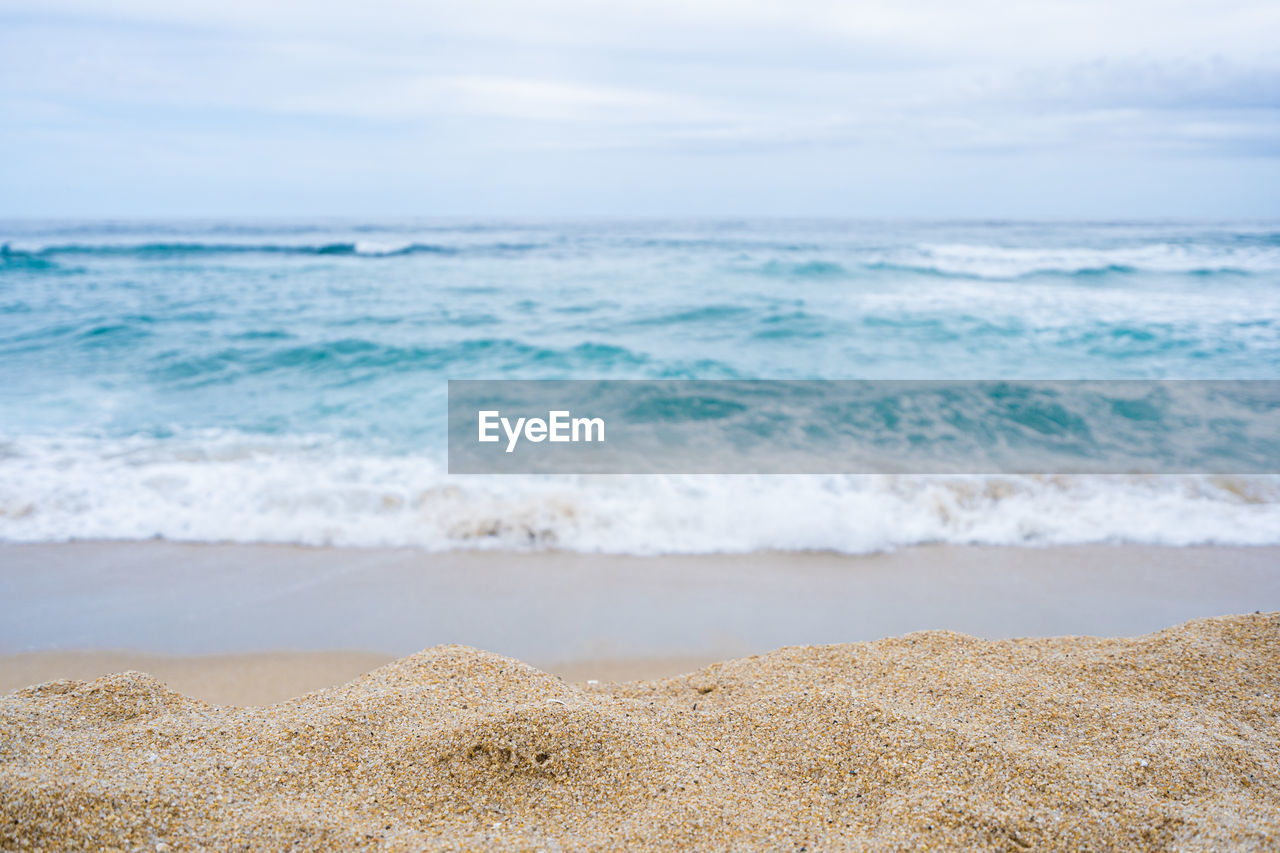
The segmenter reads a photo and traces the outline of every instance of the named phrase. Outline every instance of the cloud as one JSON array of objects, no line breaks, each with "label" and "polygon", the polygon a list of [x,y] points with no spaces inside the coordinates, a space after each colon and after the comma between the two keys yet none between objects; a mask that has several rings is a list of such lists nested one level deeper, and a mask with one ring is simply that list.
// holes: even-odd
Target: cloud
[{"label": "cloud", "polygon": [[[1021,155],[1122,162],[1125,158],[1213,157],[1246,161],[1280,156],[1280,56],[1272,35],[1280,29],[1280,7],[1262,0],[1194,0],[1174,6],[1152,0],[1051,0],[1013,5],[993,0],[877,0],[848,4],[808,0],[755,0],[430,3],[384,0],[361,3],[293,0],[173,3],[154,0],[121,0],[108,6],[84,0],[10,0],[0,14],[0,107],[6,114],[0,154],[55,181],[77,179],[106,193],[111,171],[90,168],[109,152],[114,173],[144,174],[148,160],[166,159],[178,175],[186,158],[161,156],[162,145],[240,152],[246,163],[275,163],[266,153],[306,145],[306,162],[348,171],[374,147],[405,175],[430,158],[470,169],[526,170],[549,153],[595,152],[600,167],[636,173],[657,162],[685,171],[682,185],[696,194],[709,156],[752,155],[752,181],[782,183],[797,167],[780,152],[796,152],[830,175],[851,174],[850,157],[868,165],[965,157],[999,157],[1015,172]],[[293,164],[281,161],[273,174],[244,173],[243,180],[280,181]]]}]

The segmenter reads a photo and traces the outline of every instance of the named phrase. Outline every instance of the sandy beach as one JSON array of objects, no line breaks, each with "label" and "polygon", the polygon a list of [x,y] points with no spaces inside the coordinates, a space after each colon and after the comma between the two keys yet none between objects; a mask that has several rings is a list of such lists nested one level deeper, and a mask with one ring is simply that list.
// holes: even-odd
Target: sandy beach
[{"label": "sandy beach", "polygon": [[988,639],[1060,635],[1133,636],[1195,618],[1280,609],[1280,550],[1272,548],[1171,548],[1095,546],[1056,548],[925,547],[861,556],[816,553],[685,556],[647,558],[563,553],[451,552],[434,554],[413,549],[349,549],[144,542],[90,542],[46,545],[0,545],[0,693],[55,679],[90,679],[130,669],[147,672],[185,696],[225,705],[265,705],[343,683],[397,658],[439,644],[461,644],[518,658],[569,682],[650,680],[683,674],[719,661],[793,645],[869,641],[920,630],[948,629]]},{"label": "sandy beach", "polygon": [[[864,557],[823,554],[660,558],[134,543],[0,546],[0,690],[0,780],[0,845],[6,849],[222,849],[246,844],[274,849],[805,849],[1271,849],[1280,830],[1280,564],[1270,548],[922,548]],[[511,657],[477,648],[491,642]]]},{"label": "sandy beach", "polygon": [[7,849],[228,849],[245,845],[278,849],[719,849],[1260,850],[1273,848],[1280,829],[1280,616],[1260,614],[1197,621],[1135,639],[1052,638],[988,641],[950,632],[926,632],[869,643],[785,648],[661,681],[576,685],[508,658],[460,646],[430,648],[340,686],[267,708],[235,709],[192,700],[139,672],[35,686],[0,699],[0,843]]}]

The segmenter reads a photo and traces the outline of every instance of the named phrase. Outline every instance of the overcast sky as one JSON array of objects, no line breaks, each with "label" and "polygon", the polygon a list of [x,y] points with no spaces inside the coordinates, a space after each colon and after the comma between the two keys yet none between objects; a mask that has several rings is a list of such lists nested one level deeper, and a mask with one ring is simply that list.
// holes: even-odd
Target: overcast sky
[{"label": "overcast sky", "polygon": [[714,0],[579,3],[501,2],[175,0],[6,0],[0,7],[0,215],[667,215],[809,214],[865,216],[1280,217],[1280,2],[1262,0],[1008,2],[984,0],[849,2]]}]

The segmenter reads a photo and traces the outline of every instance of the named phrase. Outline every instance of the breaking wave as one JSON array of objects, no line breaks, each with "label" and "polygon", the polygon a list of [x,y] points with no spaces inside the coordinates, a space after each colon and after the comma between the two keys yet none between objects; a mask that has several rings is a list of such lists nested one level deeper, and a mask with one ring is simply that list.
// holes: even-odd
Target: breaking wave
[{"label": "breaking wave", "polygon": [[18,439],[0,445],[0,539],[17,542],[99,539],[260,542],[353,546],[407,546],[433,550],[487,548],[546,549],[629,554],[823,550],[857,554],[927,543],[1025,545],[1099,543],[1280,545],[1280,478],[1204,476],[834,476],[450,477],[431,455],[373,454],[343,442],[317,437],[265,437],[223,432],[178,439]]}]

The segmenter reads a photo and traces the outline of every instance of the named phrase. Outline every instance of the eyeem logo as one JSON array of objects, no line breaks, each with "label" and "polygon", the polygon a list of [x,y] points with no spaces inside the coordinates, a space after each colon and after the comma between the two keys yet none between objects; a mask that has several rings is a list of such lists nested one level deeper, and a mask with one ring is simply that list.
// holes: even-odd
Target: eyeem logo
[{"label": "eyeem logo", "polygon": [[513,424],[510,418],[502,417],[499,410],[483,410],[478,412],[478,441],[483,442],[498,442],[502,439],[498,432],[500,428],[507,440],[506,453],[512,453],[521,437],[535,443],[547,440],[554,442],[604,442],[604,420],[600,418],[573,418],[568,410],[549,410],[547,419],[519,417]]}]

